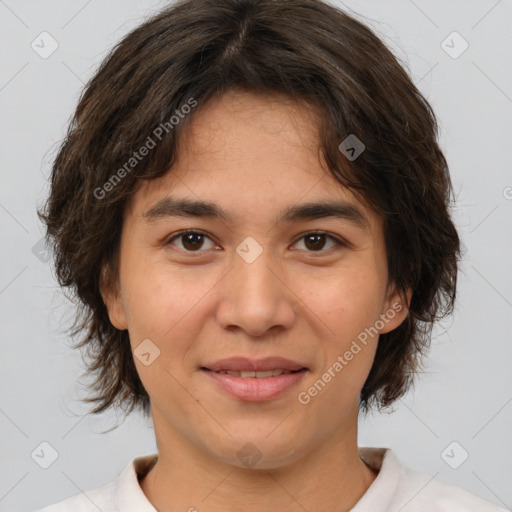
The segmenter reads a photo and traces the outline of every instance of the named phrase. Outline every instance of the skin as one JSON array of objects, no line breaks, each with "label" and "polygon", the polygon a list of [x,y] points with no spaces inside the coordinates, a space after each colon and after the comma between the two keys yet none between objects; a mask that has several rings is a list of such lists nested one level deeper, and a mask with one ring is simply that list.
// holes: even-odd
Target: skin
[{"label": "skin", "polygon": [[[161,512],[191,509],[215,511],[348,511],[359,501],[377,475],[359,459],[357,441],[358,399],[374,359],[377,335],[305,406],[296,397],[315,383],[362,332],[402,299],[388,283],[382,220],[327,174],[318,156],[318,115],[306,105],[282,97],[266,97],[232,91],[198,108],[180,140],[179,157],[171,171],[159,179],[142,182],[126,209],[120,247],[118,282],[114,289],[101,289],[113,326],[128,330],[133,351],[146,338],[159,348],[161,354],[147,367],[135,356],[136,368],[150,397],[159,456],[157,464],[139,484],[151,503]],[[297,386],[270,401],[248,402],[223,393],[199,369],[208,362],[231,356],[259,358],[276,355],[298,361],[309,369]],[[362,211],[368,225],[360,226],[349,220],[331,217],[276,225],[276,220],[284,208],[304,202],[335,199],[350,202]],[[212,201],[232,214],[232,222],[216,219],[163,216],[150,220],[143,214],[172,192],[173,198]],[[235,250],[248,235],[255,239],[264,251],[253,263],[247,263]],[[317,250],[303,238],[313,230],[322,230],[349,243],[339,247],[329,236]],[[256,465],[248,468],[236,455],[246,443],[252,443],[262,456]],[[184,237],[168,240],[183,229],[199,230],[208,236],[191,249]],[[392,331],[407,315],[407,303],[380,329],[380,333]]]}]

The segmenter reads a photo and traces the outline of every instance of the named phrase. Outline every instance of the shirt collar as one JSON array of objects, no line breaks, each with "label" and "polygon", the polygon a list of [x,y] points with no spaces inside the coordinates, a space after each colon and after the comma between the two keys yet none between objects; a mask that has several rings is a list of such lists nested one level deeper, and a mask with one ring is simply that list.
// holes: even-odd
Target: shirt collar
[{"label": "shirt collar", "polygon": [[362,461],[379,473],[365,493],[350,512],[363,512],[367,511],[378,512],[384,512],[388,510],[397,491],[401,477],[402,469],[401,465],[390,448],[384,448],[359,447],[359,454]]},{"label": "shirt collar", "polygon": [[139,479],[146,474],[157,461],[158,454],[152,454],[134,458],[118,477],[114,493],[114,501],[116,509],[123,512],[157,512],[145,495],[139,483]]}]

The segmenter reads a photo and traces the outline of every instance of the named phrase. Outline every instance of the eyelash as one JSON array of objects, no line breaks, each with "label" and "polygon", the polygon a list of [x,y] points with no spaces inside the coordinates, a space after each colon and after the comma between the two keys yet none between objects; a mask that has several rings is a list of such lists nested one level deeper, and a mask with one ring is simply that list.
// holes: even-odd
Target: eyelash
[{"label": "eyelash", "polygon": [[[347,247],[349,244],[336,237],[324,231],[318,231],[314,231],[308,232],[300,236],[297,240],[293,245],[297,243],[308,236],[315,235],[326,235],[330,239],[336,243],[336,247],[326,250],[314,251],[307,251],[308,253],[313,254],[320,254],[329,253],[333,249],[338,249],[342,247]],[[165,242],[165,245],[170,245],[176,240],[186,235],[193,234],[201,235],[209,239],[215,243],[207,234],[201,231],[197,230],[184,230],[174,234],[174,235]],[[185,249],[180,249],[188,255],[200,254],[208,251],[205,250],[189,251]]]}]

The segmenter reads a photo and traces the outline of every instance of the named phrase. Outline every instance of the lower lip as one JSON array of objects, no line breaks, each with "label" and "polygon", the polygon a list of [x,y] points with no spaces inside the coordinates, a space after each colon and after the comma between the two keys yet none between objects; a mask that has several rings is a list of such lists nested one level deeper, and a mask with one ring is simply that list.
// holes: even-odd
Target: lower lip
[{"label": "lower lip", "polygon": [[222,390],[233,396],[242,400],[254,402],[272,400],[282,393],[294,387],[300,381],[307,370],[301,370],[295,373],[283,374],[274,377],[260,378],[243,378],[234,376],[227,374],[220,374],[209,370],[201,369],[209,378],[213,379]]}]

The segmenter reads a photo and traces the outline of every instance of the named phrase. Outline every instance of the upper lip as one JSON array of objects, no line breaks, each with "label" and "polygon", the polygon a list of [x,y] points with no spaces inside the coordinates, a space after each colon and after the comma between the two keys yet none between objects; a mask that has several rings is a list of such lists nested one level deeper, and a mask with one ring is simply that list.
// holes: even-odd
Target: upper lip
[{"label": "upper lip", "polygon": [[240,371],[258,371],[281,370],[297,371],[306,368],[305,366],[297,362],[281,357],[269,357],[261,359],[252,359],[244,357],[233,357],[220,360],[205,365],[202,367],[215,372],[223,370]]}]

